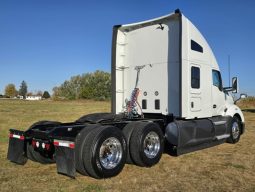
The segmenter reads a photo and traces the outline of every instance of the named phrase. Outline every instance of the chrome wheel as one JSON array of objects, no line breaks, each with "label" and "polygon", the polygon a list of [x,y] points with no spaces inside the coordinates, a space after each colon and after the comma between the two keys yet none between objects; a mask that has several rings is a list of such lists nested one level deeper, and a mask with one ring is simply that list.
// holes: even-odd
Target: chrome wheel
[{"label": "chrome wheel", "polygon": [[156,157],[160,149],[160,139],[157,133],[153,131],[149,132],[146,136],[144,140],[144,152],[147,157],[151,159]]},{"label": "chrome wheel", "polygon": [[102,166],[106,169],[112,169],[116,167],[120,162],[122,158],[123,153],[122,148],[120,141],[116,138],[114,137],[110,137],[103,142],[100,148],[99,155],[100,162]]},{"label": "chrome wheel", "polygon": [[234,122],[232,125],[232,133],[233,139],[237,139],[239,137],[240,131],[239,125],[238,122]]}]

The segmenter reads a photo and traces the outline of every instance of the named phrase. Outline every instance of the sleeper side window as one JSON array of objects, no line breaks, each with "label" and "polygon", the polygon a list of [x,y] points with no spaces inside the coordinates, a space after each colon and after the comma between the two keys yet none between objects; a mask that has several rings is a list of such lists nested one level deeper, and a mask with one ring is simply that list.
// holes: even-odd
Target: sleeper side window
[{"label": "sleeper side window", "polygon": [[201,68],[197,67],[192,66],[191,69],[191,88],[195,89],[199,89],[200,87],[200,69]]},{"label": "sleeper side window", "polygon": [[212,73],[213,85],[219,88],[220,91],[222,91],[222,81],[220,72],[216,70],[212,70]]},{"label": "sleeper side window", "polygon": [[193,40],[191,40],[191,50],[196,51],[202,53],[203,53],[203,47],[195,41]]}]

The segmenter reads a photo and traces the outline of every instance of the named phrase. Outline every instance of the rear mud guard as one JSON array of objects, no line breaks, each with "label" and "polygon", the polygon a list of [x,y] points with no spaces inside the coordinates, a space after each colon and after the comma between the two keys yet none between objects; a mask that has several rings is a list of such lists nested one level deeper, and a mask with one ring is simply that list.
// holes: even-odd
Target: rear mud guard
[{"label": "rear mud guard", "polygon": [[61,140],[54,140],[56,164],[57,164],[57,172],[61,174],[63,174],[70,177],[74,179],[75,177],[76,170],[75,163],[75,152],[74,148],[75,146],[74,142]]},{"label": "rear mud guard", "polygon": [[23,165],[27,162],[26,151],[25,149],[26,147],[24,132],[22,131],[11,129],[10,130],[9,141],[9,145],[8,150],[7,159],[10,160],[10,161],[18,164]]}]

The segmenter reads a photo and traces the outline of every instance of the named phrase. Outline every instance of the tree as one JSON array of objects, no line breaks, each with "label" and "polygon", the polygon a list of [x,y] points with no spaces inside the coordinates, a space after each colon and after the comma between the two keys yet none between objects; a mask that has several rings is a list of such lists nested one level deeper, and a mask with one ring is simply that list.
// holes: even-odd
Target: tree
[{"label": "tree", "polygon": [[16,96],[17,95],[17,91],[14,84],[8,84],[5,88],[5,95],[11,98]]},{"label": "tree", "polygon": [[109,73],[97,70],[94,73],[88,74],[83,75],[82,81],[81,94],[80,92],[81,98],[89,99],[93,99],[104,100],[110,98],[111,94],[111,76]]},{"label": "tree", "polygon": [[109,99],[111,95],[111,74],[103,71],[96,71],[93,73],[88,73],[81,75],[71,77],[71,79],[66,81],[58,87],[54,87],[53,92],[53,98],[58,99],[56,98],[75,99],[93,99],[102,100]]},{"label": "tree", "polygon": [[19,93],[19,95],[23,96],[23,100],[24,99],[26,98],[27,90],[27,85],[25,81],[23,80],[20,86]]},{"label": "tree", "polygon": [[50,98],[50,95],[48,91],[44,91],[44,94],[43,92],[42,98],[46,99]]},{"label": "tree", "polygon": [[77,75],[79,76],[74,76],[69,80],[67,80],[62,84],[58,87],[54,87],[53,90],[53,98],[56,99],[61,98],[70,99],[79,99],[80,97],[81,78],[81,76]]},{"label": "tree", "polygon": [[60,98],[61,96],[61,94],[60,87],[56,87],[58,86],[55,87],[52,89],[53,93],[52,98],[55,100]]},{"label": "tree", "polygon": [[37,91],[36,96],[42,96],[43,95],[42,91],[38,90],[40,91]]}]

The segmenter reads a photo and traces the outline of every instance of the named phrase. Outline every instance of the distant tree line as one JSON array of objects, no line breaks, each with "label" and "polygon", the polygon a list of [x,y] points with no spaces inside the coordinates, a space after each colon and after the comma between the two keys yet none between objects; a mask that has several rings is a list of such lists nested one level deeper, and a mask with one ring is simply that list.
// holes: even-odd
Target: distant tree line
[{"label": "distant tree line", "polygon": [[41,96],[45,99],[50,98],[50,95],[48,91],[44,91],[42,94],[42,91],[38,91],[37,93],[28,92],[28,88],[27,83],[23,80],[21,83],[19,90],[18,91],[13,83],[6,85],[5,90],[5,95],[0,95],[0,97],[9,98],[22,97],[24,100],[26,97],[27,96],[33,96],[31,95]]},{"label": "distant tree line", "polygon": [[86,73],[84,74],[71,77],[70,80],[67,80],[58,87],[54,87],[53,90],[53,98],[58,99],[67,99],[71,100],[76,99],[88,99],[105,100],[109,99],[111,96],[111,77],[110,73],[98,70],[92,73]]},{"label": "distant tree line", "polygon": [[[66,99],[70,100],[79,99],[89,99],[102,100],[106,100],[110,99],[111,95],[111,77],[110,73],[98,70],[92,73],[87,73],[71,77],[70,80],[67,80],[59,86],[53,88],[53,99]],[[41,96],[46,99],[51,97],[48,91],[39,91],[36,93],[28,92],[28,87],[26,82],[22,80],[19,90],[17,90],[14,84],[10,83],[5,88],[5,95],[0,95],[0,97],[14,98],[22,96],[24,99],[28,96],[36,95],[37,96]]]}]

